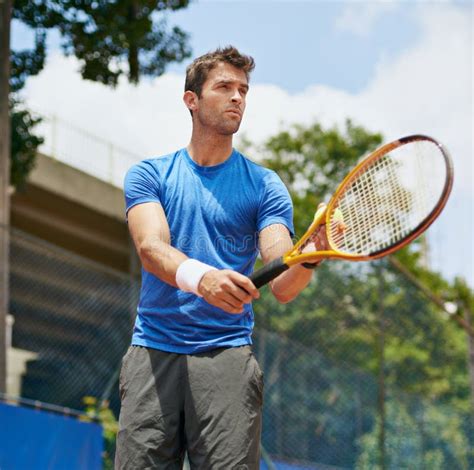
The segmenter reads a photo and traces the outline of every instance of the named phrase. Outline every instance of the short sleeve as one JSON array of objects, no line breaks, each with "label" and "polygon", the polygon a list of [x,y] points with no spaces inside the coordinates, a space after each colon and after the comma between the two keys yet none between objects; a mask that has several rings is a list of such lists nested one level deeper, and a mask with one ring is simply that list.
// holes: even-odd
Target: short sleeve
[{"label": "short sleeve", "polygon": [[285,225],[290,232],[291,236],[294,236],[293,215],[293,207],[290,195],[283,182],[275,172],[271,171],[265,177],[263,181],[264,186],[263,195],[260,204],[258,216],[257,228],[259,232],[268,226],[277,223]]},{"label": "short sleeve", "polygon": [[126,214],[134,205],[150,202],[157,202],[161,204],[161,184],[159,172],[151,160],[146,160],[137,164],[130,168],[125,177],[124,184],[124,191]]}]

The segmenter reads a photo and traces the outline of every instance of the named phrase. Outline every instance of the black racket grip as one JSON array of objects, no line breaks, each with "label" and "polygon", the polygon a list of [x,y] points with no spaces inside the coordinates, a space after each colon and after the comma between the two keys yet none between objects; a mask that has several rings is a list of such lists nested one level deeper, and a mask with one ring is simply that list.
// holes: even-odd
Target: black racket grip
[{"label": "black racket grip", "polygon": [[289,269],[289,266],[283,262],[283,256],[274,260],[253,273],[249,277],[257,288],[259,288],[266,284],[275,278],[280,274],[285,271]]}]

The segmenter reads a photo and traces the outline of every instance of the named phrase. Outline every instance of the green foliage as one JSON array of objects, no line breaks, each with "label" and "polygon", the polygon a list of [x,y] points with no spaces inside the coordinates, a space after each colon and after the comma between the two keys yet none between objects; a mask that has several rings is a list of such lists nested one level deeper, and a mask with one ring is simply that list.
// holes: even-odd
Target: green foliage
[{"label": "green foliage", "polygon": [[101,423],[103,430],[104,443],[103,464],[104,470],[113,470],[114,466],[115,442],[118,429],[118,423],[113,412],[109,407],[109,403],[105,402],[99,405],[97,398],[88,396],[83,398],[83,400],[85,407],[85,411],[92,419],[97,420]]},{"label": "green foliage", "polygon": [[471,325],[474,326],[474,292],[469,287],[464,279],[460,278],[456,278],[453,287],[451,291],[451,300],[457,304],[458,308],[457,315],[463,315],[468,318]]},{"label": "green foliage", "polygon": [[33,128],[40,122],[40,118],[34,118],[28,110],[19,108],[17,104],[10,113],[11,125],[11,155],[10,184],[20,189],[25,184],[27,176],[34,166],[38,147],[43,143],[43,139],[33,133]]},{"label": "green foliage", "polygon": [[10,66],[11,66],[10,79],[10,92],[17,92],[23,88],[28,77],[31,76],[36,75],[43,69],[46,56],[46,35],[44,31],[38,30],[36,32],[34,49],[18,51],[11,51]]},{"label": "green foliage", "polygon": [[[459,415],[454,415],[447,409],[429,406],[419,401],[408,403],[398,400],[390,400],[386,407],[386,436],[385,447],[386,455],[385,468],[389,469],[414,468],[423,468],[434,470],[452,469],[467,470],[468,466],[469,445],[466,436],[463,431],[463,424]],[[364,435],[359,441],[360,452],[355,469],[379,468],[380,458],[378,437],[381,425],[378,418],[372,431]]]},{"label": "green foliage", "polygon": [[[386,382],[408,392],[423,394],[432,398],[446,399],[455,397],[468,399],[469,389],[465,369],[465,351],[464,332],[440,314],[439,309],[432,304],[399,274],[392,273],[384,266],[384,287],[380,294],[380,272],[372,266],[355,266],[342,262],[328,262],[319,269],[310,285],[289,305],[279,305],[268,289],[263,289],[261,299],[255,305],[257,324],[310,347],[316,345],[319,350],[335,361],[376,375],[379,371],[378,342],[382,327],[385,341],[385,360]],[[460,373],[455,381],[451,379],[454,369]],[[383,324],[381,320],[381,308],[383,308]]]}]

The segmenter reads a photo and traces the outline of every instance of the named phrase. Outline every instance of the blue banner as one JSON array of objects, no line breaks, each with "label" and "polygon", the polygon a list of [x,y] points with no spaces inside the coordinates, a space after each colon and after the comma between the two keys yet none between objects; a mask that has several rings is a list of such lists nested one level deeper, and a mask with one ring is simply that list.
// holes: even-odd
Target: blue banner
[{"label": "blue banner", "polygon": [[74,417],[65,416],[45,411],[0,403],[0,470],[40,470],[44,469],[53,470],[100,470],[102,466],[102,455],[103,447],[102,428],[98,423],[82,422]]}]

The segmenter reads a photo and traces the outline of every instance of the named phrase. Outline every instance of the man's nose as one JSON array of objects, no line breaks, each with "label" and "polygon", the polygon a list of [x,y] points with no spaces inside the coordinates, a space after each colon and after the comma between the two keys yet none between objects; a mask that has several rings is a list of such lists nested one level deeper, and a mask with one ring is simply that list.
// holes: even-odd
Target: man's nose
[{"label": "man's nose", "polygon": [[239,90],[237,89],[235,89],[231,99],[233,100],[231,101],[238,103],[242,102],[242,96]]}]

